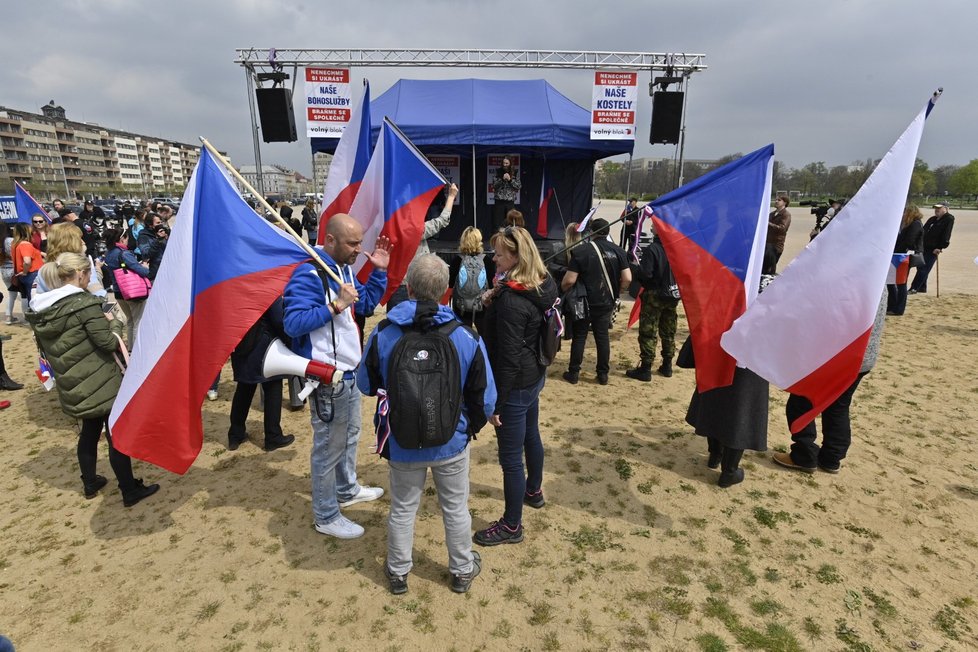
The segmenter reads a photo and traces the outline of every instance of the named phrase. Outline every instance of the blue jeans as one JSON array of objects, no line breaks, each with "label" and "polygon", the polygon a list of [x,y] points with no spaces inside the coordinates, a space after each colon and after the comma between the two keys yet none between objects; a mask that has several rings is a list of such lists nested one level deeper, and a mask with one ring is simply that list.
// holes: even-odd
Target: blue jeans
[{"label": "blue jeans", "polygon": [[311,455],[312,506],[315,523],[326,524],[337,519],[340,515],[338,503],[349,500],[359,492],[356,473],[356,459],[361,423],[361,396],[355,385],[355,379],[344,379],[340,385],[320,385],[311,396],[311,420],[313,431],[313,443]]},{"label": "blue jeans", "polygon": [[[539,492],[542,483],[544,452],[538,424],[539,396],[547,378],[544,373],[537,383],[527,388],[512,390],[499,415],[502,425],[496,429],[499,461],[503,471],[505,506],[503,520],[509,527],[521,525],[524,494]],[[526,470],[524,471],[524,453],[526,460]]]}]

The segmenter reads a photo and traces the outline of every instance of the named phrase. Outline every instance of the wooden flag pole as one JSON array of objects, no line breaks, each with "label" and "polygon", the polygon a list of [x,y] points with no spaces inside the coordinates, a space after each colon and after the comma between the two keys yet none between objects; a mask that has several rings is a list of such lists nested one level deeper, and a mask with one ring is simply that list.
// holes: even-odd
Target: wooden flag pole
[{"label": "wooden flag pole", "polygon": [[936,266],[936,297],[939,298],[940,296],[940,264],[939,266],[940,255],[938,254],[935,262]]},{"label": "wooden flag pole", "polygon": [[207,150],[245,187],[247,191],[254,195],[261,204],[274,218],[278,225],[291,235],[296,241],[310,256],[332,279],[340,285],[344,284],[343,280],[324,262],[310,245],[299,235],[291,227],[257,190],[252,187],[250,183],[241,176],[238,172],[204,137],[199,138]]}]

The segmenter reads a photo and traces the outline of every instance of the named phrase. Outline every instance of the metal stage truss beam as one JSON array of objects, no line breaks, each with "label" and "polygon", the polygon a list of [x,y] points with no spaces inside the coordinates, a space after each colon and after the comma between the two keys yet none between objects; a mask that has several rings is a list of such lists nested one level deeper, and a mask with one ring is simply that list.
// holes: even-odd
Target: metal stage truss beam
[{"label": "metal stage truss beam", "polygon": [[689,74],[707,69],[704,54],[589,51],[529,50],[427,49],[277,49],[248,48],[236,50],[236,63],[251,69],[268,69],[280,66],[318,66],[327,65],[363,67],[372,66],[399,67],[491,67],[524,68],[580,69],[672,71],[677,74]]}]

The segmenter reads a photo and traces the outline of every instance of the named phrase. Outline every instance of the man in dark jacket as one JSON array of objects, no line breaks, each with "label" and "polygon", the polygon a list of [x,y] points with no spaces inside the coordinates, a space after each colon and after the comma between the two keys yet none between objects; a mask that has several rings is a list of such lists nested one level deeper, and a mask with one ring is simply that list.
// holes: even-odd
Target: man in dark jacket
[{"label": "man in dark jacket", "polygon": [[775,210],[770,213],[769,218],[766,248],[762,272],[764,274],[775,274],[778,261],[783,253],[787,232],[790,227],[791,216],[787,208],[789,201],[788,197],[780,194],[775,200]]},{"label": "man in dark jacket", "polygon": [[672,377],[672,360],[675,353],[675,338],[677,327],[678,290],[663,246],[653,224],[652,231],[654,237],[652,242],[644,248],[636,274],[643,287],[643,292],[640,299],[642,303],[639,322],[639,343],[641,362],[639,367],[626,371],[627,377],[646,382],[651,380],[657,338],[662,337],[662,362],[658,370],[659,374],[666,377]]},{"label": "man in dark jacket", "polygon": [[[413,530],[428,468],[432,473],[443,515],[453,592],[465,593],[481,569],[481,557],[472,549],[471,518],[468,508],[469,478],[469,442],[493,414],[497,397],[493,377],[483,343],[473,331],[459,324],[447,336],[457,355],[461,402],[458,419],[451,433],[436,433],[446,443],[417,448],[403,439],[411,424],[398,422],[399,413],[393,397],[387,398],[387,389],[400,377],[398,365],[404,360],[391,357],[407,330],[436,328],[458,322],[451,308],[437,304],[448,288],[449,267],[436,255],[426,254],[416,258],[409,267],[406,277],[408,298],[389,312],[386,319],[371,334],[361,363],[357,371],[357,384],[361,392],[371,396],[382,395],[378,405],[377,451],[389,461],[391,506],[388,523],[388,550],[384,569],[391,593],[400,594],[407,592],[407,575],[412,568]],[[415,365],[421,353],[429,354],[422,349],[410,362]],[[389,412],[381,408],[387,400],[391,401]]]},{"label": "man in dark jacket", "polygon": [[603,219],[596,219],[591,222],[591,241],[573,249],[567,272],[561,282],[561,289],[565,292],[581,279],[587,291],[588,316],[575,324],[569,366],[562,378],[575,385],[578,381],[589,328],[593,332],[597,351],[597,380],[599,384],[607,384],[610,367],[610,341],[609,332],[614,312],[618,309],[620,289],[627,288],[631,281],[631,272],[625,251],[606,239],[609,231],[609,223]]},{"label": "man in dark jacket", "polygon": [[917,269],[909,294],[922,293],[927,293],[927,281],[929,274],[937,261],[938,256],[948,247],[954,223],[954,216],[948,212],[947,203],[941,202],[933,206],[935,215],[928,219],[923,228],[923,246],[924,266]]}]

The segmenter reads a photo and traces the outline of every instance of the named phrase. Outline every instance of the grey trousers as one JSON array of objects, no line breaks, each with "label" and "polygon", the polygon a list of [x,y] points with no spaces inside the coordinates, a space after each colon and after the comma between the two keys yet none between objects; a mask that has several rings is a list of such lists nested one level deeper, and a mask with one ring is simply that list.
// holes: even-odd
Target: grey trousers
[{"label": "grey trousers", "polygon": [[407,575],[414,565],[412,556],[415,520],[425,484],[428,467],[431,471],[442,512],[449,558],[449,572],[454,575],[469,573],[473,568],[471,516],[468,510],[469,478],[469,450],[467,446],[463,453],[454,457],[434,462],[390,462],[390,513],[388,523],[388,540],[387,565],[392,574],[400,576]]}]

